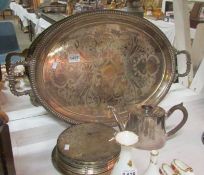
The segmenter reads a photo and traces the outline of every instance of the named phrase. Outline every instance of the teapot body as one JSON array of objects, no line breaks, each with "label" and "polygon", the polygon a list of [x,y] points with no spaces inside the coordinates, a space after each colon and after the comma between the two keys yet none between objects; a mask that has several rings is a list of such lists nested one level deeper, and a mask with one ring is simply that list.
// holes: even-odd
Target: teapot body
[{"label": "teapot body", "polygon": [[[144,105],[133,110],[129,112],[129,118],[126,124],[125,130],[131,131],[138,135],[139,137],[138,142],[133,146],[140,149],[151,150],[159,149],[163,147],[165,143],[169,136],[174,134],[175,133],[184,125],[187,120],[188,114],[186,109],[183,105],[182,103],[174,106],[167,112],[162,108],[158,106],[154,107],[153,107],[149,105]],[[180,123],[179,123],[171,130],[167,132],[166,133],[165,123],[166,119],[176,110],[181,110],[183,114],[183,118]]]},{"label": "teapot body", "polygon": [[126,130],[132,131],[133,132],[139,136],[139,140],[134,146],[138,148],[149,150],[153,150],[155,148],[162,148],[166,141],[165,118],[165,110],[159,107],[154,108],[149,106],[143,106],[135,111],[131,111],[129,115],[129,119],[126,125]]}]

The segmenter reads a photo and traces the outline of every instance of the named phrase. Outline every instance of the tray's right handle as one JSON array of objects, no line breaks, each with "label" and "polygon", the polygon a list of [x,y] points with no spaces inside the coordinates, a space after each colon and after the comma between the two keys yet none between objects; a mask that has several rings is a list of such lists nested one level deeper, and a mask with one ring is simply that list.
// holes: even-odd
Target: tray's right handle
[{"label": "tray's right handle", "polygon": [[178,73],[175,78],[175,80],[179,77],[183,77],[187,76],[190,72],[191,66],[191,56],[189,52],[185,50],[177,51],[177,49],[175,53],[177,57],[178,55],[182,54],[185,54],[186,56],[186,71],[183,73]]},{"label": "tray's right handle", "polygon": [[15,63],[10,65],[8,77],[9,81],[9,86],[12,93],[17,96],[28,95],[32,94],[31,93],[31,89],[23,91],[17,91],[15,85],[16,85],[16,81],[15,80],[17,76],[15,75],[14,71],[15,67],[19,65],[28,66],[28,62],[24,61],[19,61]]}]

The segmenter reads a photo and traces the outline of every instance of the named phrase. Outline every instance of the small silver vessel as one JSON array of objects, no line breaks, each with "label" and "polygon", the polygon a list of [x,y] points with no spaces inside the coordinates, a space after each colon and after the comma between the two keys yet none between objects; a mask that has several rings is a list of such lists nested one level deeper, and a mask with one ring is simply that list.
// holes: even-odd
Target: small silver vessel
[{"label": "small silver vessel", "polygon": [[105,175],[109,175],[114,165],[118,158],[120,151],[120,145],[113,139],[116,131],[112,128],[103,124],[85,123],[69,128],[62,132],[58,138],[57,144],[53,151],[52,156],[53,163],[57,170],[66,175],[84,174],[91,175],[96,174]]}]

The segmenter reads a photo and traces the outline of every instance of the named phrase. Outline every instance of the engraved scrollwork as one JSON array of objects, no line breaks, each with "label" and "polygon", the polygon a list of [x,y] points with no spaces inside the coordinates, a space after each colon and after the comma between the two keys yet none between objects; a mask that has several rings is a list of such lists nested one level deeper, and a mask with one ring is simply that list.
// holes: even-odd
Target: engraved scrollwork
[{"label": "engraved scrollwork", "polygon": [[[161,76],[162,71],[160,66],[161,62],[156,50],[157,50],[155,43],[145,35],[133,30],[126,28],[120,28],[116,25],[104,25],[103,27],[99,25],[89,30],[83,31],[79,30],[66,38],[66,42],[62,41],[60,46],[61,50],[57,47],[52,49],[49,58],[47,62],[50,62],[51,70],[49,66],[47,66],[48,76],[46,80],[48,89],[51,95],[66,106],[84,105],[93,108],[98,106],[117,105],[124,106],[132,103],[136,103],[147,96],[151,93],[151,89],[156,83],[156,77]],[[78,60],[70,62],[69,58],[71,54],[76,56]]]}]

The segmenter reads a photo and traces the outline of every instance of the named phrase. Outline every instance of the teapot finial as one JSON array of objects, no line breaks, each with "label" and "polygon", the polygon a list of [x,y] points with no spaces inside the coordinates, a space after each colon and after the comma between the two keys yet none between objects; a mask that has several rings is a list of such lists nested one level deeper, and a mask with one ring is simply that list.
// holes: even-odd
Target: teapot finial
[{"label": "teapot finial", "polygon": [[142,109],[144,109],[145,114],[150,114],[152,112],[153,108],[151,105],[142,105]]}]

